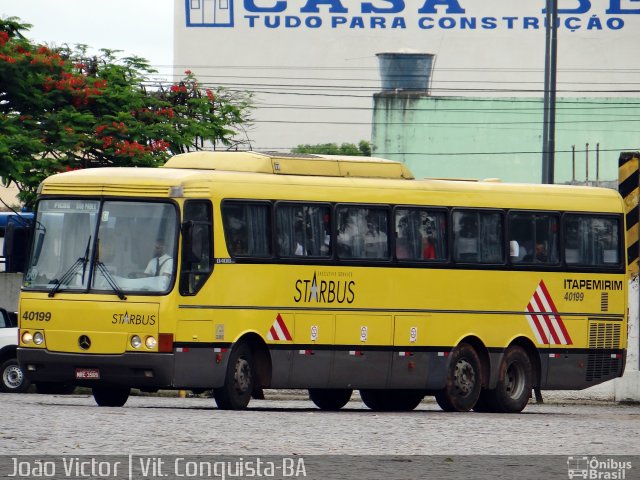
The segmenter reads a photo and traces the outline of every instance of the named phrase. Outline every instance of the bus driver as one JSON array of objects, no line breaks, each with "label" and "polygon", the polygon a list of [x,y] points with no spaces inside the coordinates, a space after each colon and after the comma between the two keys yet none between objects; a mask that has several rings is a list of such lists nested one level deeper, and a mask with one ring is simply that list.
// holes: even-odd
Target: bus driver
[{"label": "bus driver", "polygon": [[165,251],[165,244],[163,239],[157,239],[154,245],[154,251],[153,258],[149,261],[144,273],[146,276],[162,276],[171,277],[173,264],[172,259]]}]

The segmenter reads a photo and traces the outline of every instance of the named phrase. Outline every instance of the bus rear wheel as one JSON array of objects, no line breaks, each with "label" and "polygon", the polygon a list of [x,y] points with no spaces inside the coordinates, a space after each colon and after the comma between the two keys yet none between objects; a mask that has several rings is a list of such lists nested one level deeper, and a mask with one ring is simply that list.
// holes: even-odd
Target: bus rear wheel
[{"label": "bus rear wheel", "polygon": [[246,408],[251,398],[255,384],[255,371],[253,360],[253,355],[249,345],[245,342],[237,344],[232,350],[228,362],[224,383],[222,387],[214,389],[214,398],[218,408],[226,410],[240,410]]},{"label": "bus rear wheel", "polygon": [[477,402],[480,394],[482,381],[481,376],[481,370],[479,357],[472,346],[465,343],[460,343],[453,351],[450,358],[445,388],[436,392],[435,398],[439,406],[446,412],[463,412],[471,410]]},{"label": "bus rear wheel", "polygon": [[420,403],[424,396],[423,392],[416,390],[360,390],[360,395],[363,402],[369,408],[375,411],[413,411]]},{"label": "bus rear wheel", "polygon": [[487,413],[496,412],[497,410],[494,399],[495,390],[488,390],[482,389],[479,397],[473,408],[474,411],[481,413]]},{"label": "bus rear wheel", "polygon": [[93,387],[92,389],[93,397],[99,407],[122,407],[127,402],[130,392],[130,388],[126,387]]},{"label": "bus rear wheel", "polygon": [[309,390],[309,396],[312,402],[321,410],[334,411],[340,410],[342,408],[349,402],[353,391],[350,389],[320,389],[314,388]]},{"label": "bus rear wheel", "polygon": [[532,389],[533,377],[533,371],[530,359],[526,351],[520,346],[514,345],[507,348],[499,367],[497,388],[491,391],[492,397],[492,404],[496,411],[503,413],[518,413],[522,411],[528,403]]}]

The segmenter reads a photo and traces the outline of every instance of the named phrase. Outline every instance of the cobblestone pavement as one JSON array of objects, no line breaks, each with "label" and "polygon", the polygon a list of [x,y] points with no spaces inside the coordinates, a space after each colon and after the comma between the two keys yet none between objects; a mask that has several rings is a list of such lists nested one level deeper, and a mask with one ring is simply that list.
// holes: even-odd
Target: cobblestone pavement
[{"label": "cobblestone pavement", "polygon": [[0,454],[100,455],[119,454],[149,455],[188,454],[245,455],[390,455],[468,455],[472,454],[533,455],[632,455],[640,452],[640,406],[598,401],[583,404],[572,400],[552,399],[550,403],[529,405],[522,414],[443,413],[429,397],[414,411],[406,413],[378,413],[367,410],[356,396],[341,412],[321,412],[302,395],[282,395],[268,390],[265,400],[253,400],[246,411],[219,411],[211,398],[183,398],[164,396],[132,396],[123,408],[98,408],[90,395],[61,396],[29,394],[0,394]]}]

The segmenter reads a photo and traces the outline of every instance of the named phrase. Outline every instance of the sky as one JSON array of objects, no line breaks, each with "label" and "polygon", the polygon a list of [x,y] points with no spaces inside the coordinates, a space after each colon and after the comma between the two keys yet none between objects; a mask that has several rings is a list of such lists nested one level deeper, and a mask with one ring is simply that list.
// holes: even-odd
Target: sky
[{"label": "sky", "polygon": [[24,23],[28,23],[33,25],[30,31],[26,32],[26,36],[37,43],[56,44],[85,44],[97,51],[102,48],[117,50],[123,50],[126,55],[135,55],[145,58],[161,73],[168,72],[173,61],[173,0],[0,0],[0,14],[2,18],[17,17]]}]

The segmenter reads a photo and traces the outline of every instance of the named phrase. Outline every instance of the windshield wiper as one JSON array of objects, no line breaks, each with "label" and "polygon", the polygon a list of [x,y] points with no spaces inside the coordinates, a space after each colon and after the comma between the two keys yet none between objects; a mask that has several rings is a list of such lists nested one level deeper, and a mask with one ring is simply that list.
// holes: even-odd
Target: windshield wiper
[{"label": "windshield wiper", "polygon": [[111,273],[109,272],[104,263],[97,259],[96,258],[95,265],[102,275],[103,275],[114,292],[116,293],[120,300],[126,300],[126,296],[124,294],[122,290],[118,285]]},{"label": "windshield wiper", "polygon": [[72,277],[75,273],[78,267],[82,266],[82,286],[84,283],[87,265],[89,260],[88,259],[91,240],[91,236],[89,236],[86,247],[85,251],[84,256],[77,259],[62,276],[59,280],[54,279],[51,283],[56,283],[53,288],[49,291],[48,297],[53,297],[57,293],[61,286],[67,283]]}]

